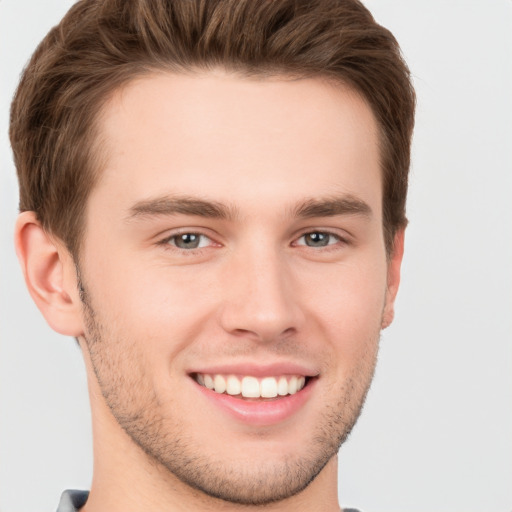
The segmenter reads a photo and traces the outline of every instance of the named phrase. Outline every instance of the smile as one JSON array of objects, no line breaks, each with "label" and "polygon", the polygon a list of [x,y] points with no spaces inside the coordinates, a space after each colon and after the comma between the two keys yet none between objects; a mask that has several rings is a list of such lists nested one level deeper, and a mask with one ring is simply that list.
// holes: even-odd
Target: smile
[{"label": "smile", "polygon": [[303,375],[271,376],[260,378],[252,376],[243,376],[216,374],[209,374],[195,373],[194,378],[198,384],[219,394],[225,394],[241,398],[247,398],[251,399],[283,397],[289,395],[293,395],[304,388],[307,382],[307,377]]}]

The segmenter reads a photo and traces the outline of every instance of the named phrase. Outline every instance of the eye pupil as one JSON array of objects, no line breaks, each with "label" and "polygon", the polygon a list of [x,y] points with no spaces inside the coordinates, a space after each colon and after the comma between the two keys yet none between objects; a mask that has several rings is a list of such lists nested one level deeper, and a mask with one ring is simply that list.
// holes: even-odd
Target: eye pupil
[{"label": "eye pupil", "polygon": [[305,239],[306,245],[314,247],[320,247],[327,246],[329,242],[329,234],[325,233],[317,232],[312,232],[314,233],[309,233],[305,235]]},{"label": "eye pupil", "polygon": [[196,234],[192,233],[187,233],[176,236],[175,241],[176,246],[183,249],[198,248],[200,241],[200,236]]}]

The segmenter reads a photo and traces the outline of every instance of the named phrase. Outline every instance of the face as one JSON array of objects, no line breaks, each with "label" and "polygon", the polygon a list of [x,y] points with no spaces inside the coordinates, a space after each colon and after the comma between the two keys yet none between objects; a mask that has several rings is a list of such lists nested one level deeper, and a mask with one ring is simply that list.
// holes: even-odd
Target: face
[{"label": "face", "polygon": [[373,374],[382,320],[392,307],[382,225],[382,196],[376,123],[368,106],[352,91],[317,80],[250,80],[218,72],[192,76],[159,74],[132,82],[105,106],[100,128],[107,163],[89,199],[80,271],[84,306],[84,345],[89,354],[92,372],[111,416],[146,455],[169,475],[211,496],[238,503],[264,503],[286,498],[305,488],[335,454],[357,418]]}]

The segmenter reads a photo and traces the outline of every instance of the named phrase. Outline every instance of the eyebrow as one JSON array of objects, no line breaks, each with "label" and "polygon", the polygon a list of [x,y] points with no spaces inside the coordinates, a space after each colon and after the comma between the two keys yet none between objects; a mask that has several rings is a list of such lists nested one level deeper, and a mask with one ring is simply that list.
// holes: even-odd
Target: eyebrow
[{"label": "eyebrow", "polygon": [[[139,201],[129,208],[129,212],[126,218],[127,221],[161,216],[184,215],[190,215],[206,218],[227,220],[231,221],[238,217],[238,211],[234,206],[230,206],[214,201],[199,199],[195,197],[181,196],[167,196]],[[370,218],[373,214],[370,206],[362,200],[350,195],[340,197],[336,196],[318,199],[311,198],[301,202],[290,210],[291,218],[297,218],[330,217],[340,215],[359,215]]]},{"label": "eyebrow", "polygon": [[168,197],[162,197],[139,201],[130,208],[126,220],[136,219],[149,217],[179,215],[192,215],[207,218],[233,220],[237,215],[237,209],[214,201],[203,200],[193,197],[184,196]]},{"label": "eyebrow", "polygon": [[299,204],[292,212],[293,216],[301,218],[324,217],[328,217],[340,215],[358,215],[371,218],[373,213],[371,207],[364,201],[351,195],[341,196],[342,197],[335,196],[322,199],[309,199]]}]

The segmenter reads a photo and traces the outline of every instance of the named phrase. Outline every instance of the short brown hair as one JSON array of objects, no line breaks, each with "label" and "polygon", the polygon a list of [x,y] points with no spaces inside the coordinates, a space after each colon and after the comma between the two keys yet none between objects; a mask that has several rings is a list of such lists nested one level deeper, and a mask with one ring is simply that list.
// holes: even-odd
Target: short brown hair
[{"label": "short brown hair", "polygon": [[383,182],[383,213],[386,248],[390,254],[395,232],[406,225],[405,207],[415,100],[409,72],[393,34],[375,22],[368,10],[357,0],[81,0],[72,7],[58,26],[51,30],[38,47],[24,72],[13,101],[11,111],[10,137],[19,179],[21,211],[33,210],[45,229],[63,240],[72,254],[78,256],[88,195],[96,180],[100,166],[97,148],[97,119],[103,105],[114,91],[136,77],[155,70],[186,71],[208,69],[219,66],[244,75],[268,76],[323,77],[345,83],[361,94],[372,108],[380,129]]}]

